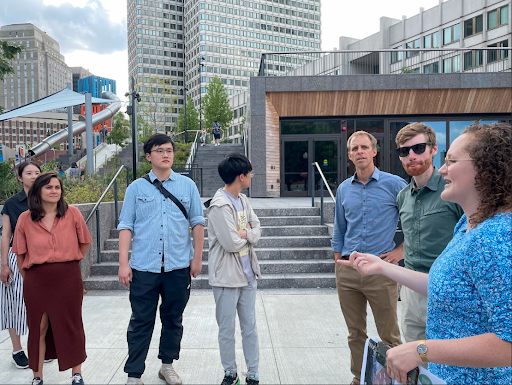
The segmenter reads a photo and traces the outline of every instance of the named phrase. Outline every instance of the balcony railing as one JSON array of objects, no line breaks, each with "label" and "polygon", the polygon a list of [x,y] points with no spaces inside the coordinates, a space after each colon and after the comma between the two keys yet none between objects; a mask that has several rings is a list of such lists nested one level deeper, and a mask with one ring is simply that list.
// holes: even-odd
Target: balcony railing
[{"label": "balcony railing", "polygon": [[512,48],[507,47],[488,48],[426,49],[398,49],[355,51],[323,51],[273,52],[263,53],[260,60],[259,76],[309,76],[379,74],[396,74],[413,73],[426,74],[447,73],[510,72],[511,68]]}]

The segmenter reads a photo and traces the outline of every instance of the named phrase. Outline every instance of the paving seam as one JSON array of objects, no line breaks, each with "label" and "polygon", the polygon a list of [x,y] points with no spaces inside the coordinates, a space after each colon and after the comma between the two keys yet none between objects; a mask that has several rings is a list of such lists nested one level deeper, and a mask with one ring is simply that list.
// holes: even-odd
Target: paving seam
[{"label": "paving seam", "polygon": [[113,373],[112,376],[108,382],[108,384],[111,384],[116,374],[120,369],[123,364],[127,358],[128,357],[128,353],[126,353],[124,359],[122,359],[119,365]]},{"label": "paving seam", "polygon": [[269,330],[269,337],[271,344],[273,354],[274,358],[274,362],[276,366],[276,370],[278,378],[279,384],[282,384],[282,380],[281,382],[279,367],[277,362],[277,358],[274,345],[274,341],[273,341],[271,332],[270,331],[270,326],[268,322],[268,319],[265,305],[264,296],[260,296],[262,301],[262,305],[267,325],[267,329]]}]

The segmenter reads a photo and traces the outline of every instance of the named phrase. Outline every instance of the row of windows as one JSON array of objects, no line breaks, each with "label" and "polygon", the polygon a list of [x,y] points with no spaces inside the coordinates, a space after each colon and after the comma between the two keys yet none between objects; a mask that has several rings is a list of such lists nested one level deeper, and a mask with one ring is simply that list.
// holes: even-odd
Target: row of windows
[{"label": "row of windows", "polygon": [[[484,50],[475,50],[466,52],[462,55],[463,61],[463,70],[465,71],[482,66],[484,63]],[[454,56],[442,60],[442,73],[449,73],[460,72],[461,68],[460,64],[461,62],[461,56]],[[509,50],[493,50],[491,51],[486,51],[487,61],[488,64],[507,59],[509,56]],[[423,73],[427,74],[432,73],[439,73],[439,62],[434,62],[423,66]],[[497,47],[508,47],[508,42],[506,39],[505,41],[491,45]],[[411,70],[412,73],[420,73],[420,68],[418,67]]]},{"label": "row of windows", "polygon": [[[487,13],[487,29],[489,30],[508,23],[508,18],[509,6],[507,5]],[[483,31],[483,15],[479,15],[464,21],[464,38],[472,36]],[[443,29],[443,46],[460,40],[460,24],[456,24]],[[423,48],[439,48],[439,32],[435,32],[423,37]],[[405,44],[405,48],[408,49],[421,48],[421,39],[419,38]],[[391,63],[394,63],[403,59],[402,52],[398,52],[391,55]],[[420,54],[418,51],[410,51],[405,54],[407,58]],[[402,45],[396,47],[396,49],[402,49]]]},{"label": "row of windows", "polygon": [[[200,41],[208,41],[241,46],[256,48],[258,49],[279,50],[279,47],[268,44],[265,44],[243,40],[234,39],[230,39],[218,36],[204,35],[200,35]],[[302,46],[320,49],[320,44],[308,41],[287,38],[281,37],[280,40],[282,43],[289,44],[300,45]]]},{"label": "row of windows", "polygon": [[172,14],[142,9],[136,8],[138,9],[136,11],[137,15],[142,15],[156,17],[172,20],[181,21],[183,21],[183,16],[179,15]]},{"label": "row of windows", "polygon": [[180,62],[166,60],[154,59],[146,58],[142,58],[138,57],[138,63],[151,64],[158,65],[175,67],[179,67],[183,68],[184,67],[184,63]]},{"label": "row of windows", "polygon": [[[207,24],[201,24],[199,29],[210,31],[222,33],[229,35],[235,35],[255,38],[257,39],[275,41],[281,41],[279,36],[267,35],[244,30],[233,29],[229,28],[225,28]],[[279,32],[293,35],[303,37],[315,39],[320,39],[320,35],[310,32],[305,32],[298,30],[274,26],[273,28],[274,32]]]},{"label": "row of windows", "polygon": [[171,51],[166,51],[153,49],[145,48],[137,48],[137,53],[140,54],[148,54],[162,56],[171,57],[172,55]]},{"label": "row of windows", "polygon": [[[264,20],[276,23],[291,25],[313,29],[320,30],[320,24],[310,23],[299,21],[292,19],[281,18],[277,17],[269,16],[262,14],[254,14],[256,20]],[[230,18],[215,15],[207,13],[199,13],[199,20],[206,20],[225,23],[232,24],[237,24],[236,19],[234,20]]]},{"label": "row of windows", "polygon": [[231,75],[236,76],[248,76],[246,77],[253,76],[251,75],[255,72],[232,69],[221,67],[212,67],[208,66],[203,68],[207,69],[204,71],[206,72]]},{"label": "row of windows", "polygon": [[150,7],[158,8],[176,11],[181,12],[183,12],[183,8],[182,6],[178,6],[167,4],[160,2],[151,1],[147,0],[136,0],[136,4],[138,5],[142,5]]},{"label": "row of windows", "polygon": [[178,76],[182,77],[183,75],[183,71],[166,70],[162,69],[151,68],[143,67],[139,66],[138,68],[137,66],[137,73],[148,73],[158,75],[174,76]]},{"label": "row of windows", "polygon": [[169,38],[181,40],[183,39],[183,35],[181,34],[171,33],[162,31],[158,31],[149,29],[145,29],[137,28],[137,34],[141,34],[153,36],[157,36],[167,38]]},{"label": "row of windows", "polygon": [[159,27],[178,30],[182,30],[183,28],[182,24],[178,24],[163,22],[156,21],[144,19],[137,19],[137,24],[147,25],[150,26]]},{"label": "row of windows", "polygon": [[[149,45],[162,46],[166,47],[173,48],[183,49],[183,44],[181,43],[169,42],[160,40],[156,40],[143,38],[137,38],[137,44],[145,44]],[[174,57],[183,58],[183,53],[180,53],[176,54],[176,52],[172,52],[171,56]]]},{"label": "row of windows", "polygon": [[[183,81],[181,80],[167,79],[163,79],[163,82],[167,84],[182,86],[183,86]],[[150,77],[139,77],[138,80],[139,83],[149,83],[147,84],[155,83],[155,79]],[[159,81],[159,79],[156,80]],[[137,88],[138,90],[140,89],[138,88]]]},{"label": "row of windows", "polygon": [[[258,9],[258,4],[260,7],[259,9],[266,10],[270,12],[278,13],[308,19],[320,21],[320,16],[287,9],[262,5],[264,4],[253,3],[256,7],[254,8]],[[201,9],[211,10],[213,11],[227,13],[239,16],[246,17],[256,18],[261,18],[262,14],[258,17],[257,13],[236,9],[208,4],[201,3],[199,7]]]}]

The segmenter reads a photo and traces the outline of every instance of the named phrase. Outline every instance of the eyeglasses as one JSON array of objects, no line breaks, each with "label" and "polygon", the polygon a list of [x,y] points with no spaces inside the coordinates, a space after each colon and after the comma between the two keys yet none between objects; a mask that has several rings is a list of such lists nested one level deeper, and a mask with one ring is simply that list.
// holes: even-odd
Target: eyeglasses
[{"label": "eyeglasses", "polygon": [[150,151],[153,152],[159,155],[164,155],[164,153],[170,154],[169,155],[173,153],[173,149],[156,149],[158,150],[154,150]]},{"label": "eyeglasses", "polygon": [[450,166],[456,163],[456,162],[463,161],[471,161],[474,159],[451,159],[445,158],[444,165],[445,165],[447,170],[448,170],[449,166]]},{"label": "eyeglasses", "polygon": [[430,142],[425,142],[427,143],[419,143],[412,146],[406,146],[395,149],[399,157],[405,157],[409,155],[411,148],[415,154],[419,155],[425,152],[426,148],[427,145],[431,145],[434,143]]}]

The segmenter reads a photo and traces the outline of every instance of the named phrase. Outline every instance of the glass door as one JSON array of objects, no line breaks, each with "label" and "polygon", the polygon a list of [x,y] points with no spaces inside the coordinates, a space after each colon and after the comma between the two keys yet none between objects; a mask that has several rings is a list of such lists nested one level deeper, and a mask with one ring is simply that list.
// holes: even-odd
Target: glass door
[{"label": "glass door", "polygon": [[301,141],[282,141],[281,153],[283,156],[281,171],[281,196],[308,196],[308,180],[309,160],[308,140]]},{"label": "glass door", "polygon": [[[314,159],[319,165],[332,192],[335,196],[338,185],[340,182],[340,168],[338,167],[339,151],[339,139],[335,140],[314,140]],[[315,193],[318,197],[321,185],[320,181],[321,177],[317,171],[315,174]],[[324,183],[324,196],[328,196],[327,188]]]}]

